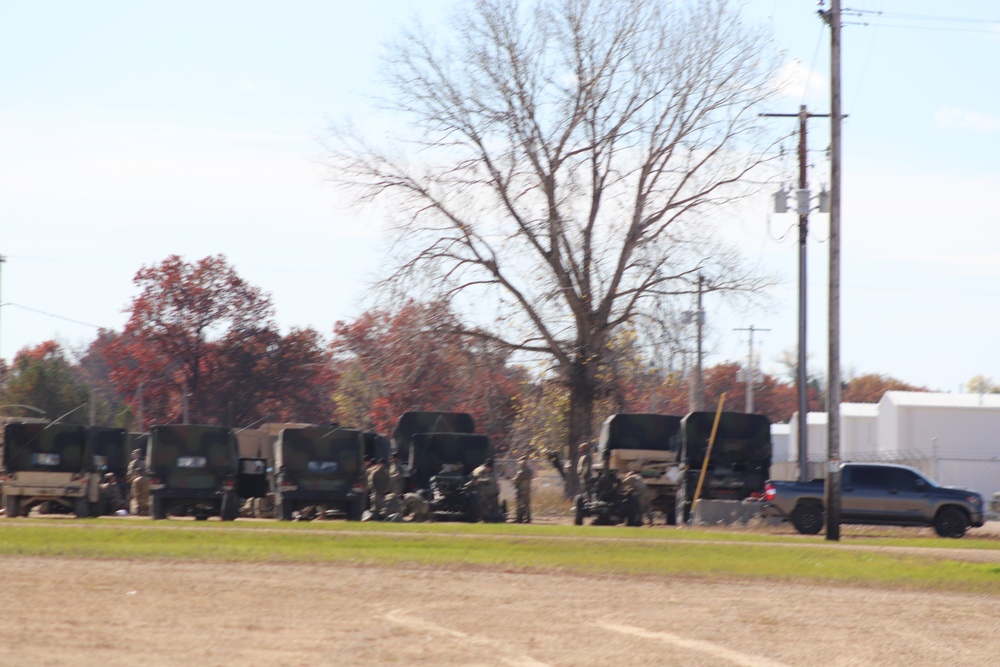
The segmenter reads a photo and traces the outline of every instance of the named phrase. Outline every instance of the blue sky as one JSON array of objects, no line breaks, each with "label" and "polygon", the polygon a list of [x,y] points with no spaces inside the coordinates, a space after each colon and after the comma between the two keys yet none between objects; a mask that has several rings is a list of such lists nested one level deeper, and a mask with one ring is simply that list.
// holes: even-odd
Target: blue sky
[{"label": "blue sky", "polygon": [[[20,348],[53,338],[73,347],[89,342],[98,326],[122,329],[136,270],[175,253],[191,260],[222,252],[245,279],[271,293],[282,326],[311,326],[328,336],[335,322],[363,312],[365,286],[380,274],[385,240],[378,213],[347,208],[347,199],[326,183],[319,140],[330,119],[370,117],[380,46],[417,10],[431,26],[440,23],[451,2],[386,0],[373,4],[325,0],[299,0],[283,3],[238,0],[57,2],[0,0],[0,253],[6,257],[0,277],[0,356],[9,360]],[[986,1],[868,0],[861,15],[846,14],[843,52],[844,168],[841,356],[846,374],[881,373],[937,390],[957,391],[975,374],[1000,379],[994,332],[1000,327],[1000,248],[995,197],[1000,188],[1000,96],[995,70],[1000,50],[1000,5]],[[751,262],[783,278],[768,306],[740,312],[707,298],[708,364],[747,359],[747,327],[756,327],[755,347],[764,371],[779,372],[778,358],[797,343],[795,215],[771,213],[769,192],[742,207],[734,236]],[[802,103],[818,114],[829,111],[829,33],[815,14],[815,0],[748,0],[747,15],[770,25],[797,83],[766,112],[794,113]],[[811,366],[825,373],[827,215],[811,218],[809,317]],[[809,126],[814,191],[829,178],[825,155],[830,123],[816,118]],[[783,166],[791,183],[798,173],[792,155]]]}]

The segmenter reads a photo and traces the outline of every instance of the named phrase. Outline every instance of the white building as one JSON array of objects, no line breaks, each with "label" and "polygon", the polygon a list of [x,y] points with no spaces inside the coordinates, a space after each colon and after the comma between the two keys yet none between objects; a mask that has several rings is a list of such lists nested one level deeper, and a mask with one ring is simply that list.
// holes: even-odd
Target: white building
[{"label": "white building", "polygon": [[771,424],[772,456],[772,461],[780,462],[789,460],[791,451],[790,436],[790,425],[785,423]]},{"label": "white building", "polygon": [[[988,500],[993,493],[1000,491],[1000,395],[962,394],[890,391],[885,393],[878,404],[841,404],[841,460],[898,462],[918,468],[941,484],[969,488],[980,492]],[[824,476],[824,464],[827,458],[827,413],[809,413],[807,417],[808,477]],[[798,414],[790,419],[788,455],[784,460],[773,456],[772,478],[780,479],[797,479]]]},{"label": "white building", "polygon": [[[861,403],[842,403],[840,416],[841,424],[841,460],[861,459],[870,460],[877,449],[877,421],[879,406],[875,404]],[[809,412],[807,416],[807,462],[821,462],[826,460],[828,448],[828,413]],[[791,461],[798,461],[798,413],[794,413],[790,422],[791,432]]]},{"label": "white building", "polygon": [[959,394],[891,391],[885,393],[878,405],[878,451],[882,459],[926,461],[920,468],[941,484],[970,488],[978,491],[988,498],[1000,489],[1000,394]]}]

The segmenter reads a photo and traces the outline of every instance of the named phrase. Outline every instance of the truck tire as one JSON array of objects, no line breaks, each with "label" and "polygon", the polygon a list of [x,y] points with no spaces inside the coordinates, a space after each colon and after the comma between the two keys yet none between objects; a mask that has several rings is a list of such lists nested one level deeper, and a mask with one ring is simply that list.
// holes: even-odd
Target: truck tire
[{"label": "truck tire", "polygon": [[283,521],[291,521],[293,514],[293,506],[291,502],[280,495],[278,495],[275,500],[275,515],[278,520]]},{"label": "truck tire", "polygon": [[12,495],[3,495],[3,505],[5,516],[9,518],[14,518],[19,516],[20,510],[20,497]]},{"label": "truck tire", "polygon": [[677,490],[675,504],[675,525],[686,525],[690,523],[691,519],[691,508],[687,501],[687,496],[686,485],[682,483]]},{"label": "truck tire", "polygon": [[481,507],[480,496],[478,492],[473,491],[466,497],[466,509],[464,521],[475,523],[481,520],[486,521],[485,517],[481,516]]},{"label": "truck tire", "polygon": [[823,526],[823,509],[818,503],[812,502],[801,504],[794,509],[791,515],[791,520],[793,525],[799,533],[809,535],[814,535],[819,533]]},{"label": "truck tire", "polygon": [[220,515],[221,521],[233,521],[237,518],[240,509],[239,498],[235,492],[228,492],[223,495],[221,502]]},{"label": "truck tire", "polygon": [[74,514],[79,518],[89,518],[91,515],[91,505],[89,501],[86,497],[76,498],[74,505]]},{"label": "truck tire", "polygon": [[626,519],[626,525],[632,527],[643,526],[643,520],[639,506],[638,499],[633,496],[628,496],[625,500],[624,504]]},{"label": "truck tire", "polygon": [[363,516],[365,506],[365,502],[363,498],[356,498],[349,501],[346,519],[349,521],[360,521]]},{"label": "truck tire", "polygon": [[677,517],[676,498],[674,503],[669,503],[665,506],[664,517],[666,525],[677,525]]},{"label": "truck tire", "polygon": [[166,505],[166,501],[164,497],[153,496],[150,501],[151,505],[150,514],[151,512],[151,518],[155,520],[163,520],[167,518]]},{"label": "truck tire", "polygon": [[934,520],[934,527],[935,531],[940,537],[951,538],[959,538],[963,537],[968,527],[968,520],[962,511],[953,507],[946,507],[939,510]]},{"label": "truck tire", "polygon": [[584,506],[584,499],[582,495],[578,495],[575,500],[574,507],[575,511],[574,518],[574,524],[578,526],[583,524],[584,518],[586,514]]}]

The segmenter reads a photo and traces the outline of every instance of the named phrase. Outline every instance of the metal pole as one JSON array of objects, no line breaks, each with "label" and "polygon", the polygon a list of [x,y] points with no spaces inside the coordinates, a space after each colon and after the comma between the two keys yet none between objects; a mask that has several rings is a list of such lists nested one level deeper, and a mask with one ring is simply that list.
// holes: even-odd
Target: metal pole
[{"label": "metal pole", "polygon": [[[808,212],[799,211],[799,276],[798,297],[799,301],[797,385],[798,411],[799,415],[797,444],[799,465],[798,470],[798,478],[800,482],[808,481],[808,449],[807,346],[807,258]],[[808,113],[804,104],[800,108],[799,177],[799,189],[807,189],[807,125]]]},{"label": "metal pole", "polygon": [[831,9],[824,15],[831,28],[831,193],[829,259],[829,311],[828,404],[828,464],[825,493],[826,507],[826,540],[840,541],[841,482],[840,467],[840,413],[841,391],[840,356],[840,307],[841,179],[841,0],[831,0]]},{"label": "metal pole", "polygon": [[[798,335],[798,350],[796,376],[798,413],[800,417],[797,430],[798,481],[808,481],[808,384],[807,361],[807,262],[808,210],[799,210],[799,284],[798,288],[799,306]],[[830,114],[809,114],[805,105],[801,105],[799,114],[761,114],[762,116],[779,117],[798,117],[800,123],[798,157],[799,161],[799,190],[806,190],[808,186],[807,149],[807,120],[811,117],[828,117]]]},{"label": "metal pole", "polygon": [[144,432],[144,409],[143,400],[144,383],[140,382],[137,387],[137,416],[138,426],[137,431],[140,433]]},{"label": "metal pole", "polygon": [[756,380],[757,370],[754,360],[754,340],[753,335],[755,331],[760,331],[769,332],[771,329],[757,329],[752,324],[749,328],[737,329],[733,329],[736,331],[749,331],[749,346],[748,361],[746,369],[744,370],[747,389],[745,408],[747,413],[753,413],[754,409],[754,391],[753,386]]},{"label": "metal pole", "polygon": [[[5,379],[4,374],[4,369],[2,353],[2,347],[0,347],[0,389],[3,388]],[[6,257],[4,255],[0,255],[0,278],[2,278],[2,269],[3,265],[6,261]],[[2,313],[3,302],[2,301],[2,289],[0,289],[0,313]],[[2,287],[2,282],[0,282],[0,287]]]},{"label": "metal pole", "polygon": [[749,342],[748,357],[746,411],[748,414],[752,414],[754,410],[753,390],[755,375],[755,368],[753,350],[753,336],[754,328],[752,324],[749,328]]},{"label": "metal pole", "polygon": [[696,363],[696,378],[694,411],[702,411],[704,402],[704,390],[702,360],[702,342],[704,315],[702,299],[704,278],[699,274],[698,281],[697,303],[696,320],[697,344]]}]

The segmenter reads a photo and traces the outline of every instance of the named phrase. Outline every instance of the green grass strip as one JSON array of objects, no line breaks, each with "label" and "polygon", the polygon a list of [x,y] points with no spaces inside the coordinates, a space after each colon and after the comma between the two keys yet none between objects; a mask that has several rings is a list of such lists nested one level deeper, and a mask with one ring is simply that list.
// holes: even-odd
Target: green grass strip
[{"label": "green grass strip", "polygon": [[587,530],[550,527],[525,533],[527,527],[466,525],[349,524],[345,523],[280,525],[241,523],[143,522],[120,527],[101,521],[45,522],[0,524],[0,555],[266,563],[274,562],[409,565],[443,568],[468,567],[522,571],[548,571],[596,575],[626,575],[760,579],[972,591],[1000,595],[1000,563],[973,563],[932,555],[837,548],[837,544],[823,545],[821,539],[807,544],[772,544],[773,535],[755,544],[749,538],[730,543],[690,541],[696,531]]}]

